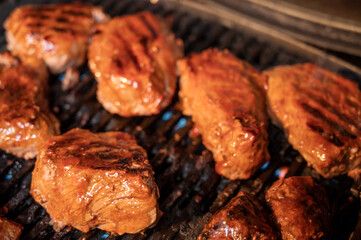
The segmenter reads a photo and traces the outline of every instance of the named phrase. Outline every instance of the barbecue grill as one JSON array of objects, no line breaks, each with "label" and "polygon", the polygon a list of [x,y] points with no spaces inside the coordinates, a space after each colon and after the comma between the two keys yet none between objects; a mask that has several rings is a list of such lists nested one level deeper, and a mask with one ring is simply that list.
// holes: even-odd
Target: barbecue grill
[{"label": "barbecue grill", "polygon": [[[270,124],[269,133],[271,161],[263,166],[251,179],[231,181],[215,173],[212,155],[202,144],[200,136],[192,134],[192,120],[182,114],[177,107],[177,97],[173,100],[173,104],[156,116],[124,118],[107,113],[96,99],[96,83],[88,68],[83,65],[79,82],[73,89],[63,92],[60,87],[62,76],[50,76],[50,102],[53,110],[61,122],[62,133],[75,127],[89,129],[94,132],[116,130],[124,131],[135,135],[139,144],[147,150],[150,162],[155,172],[155,178],[160,190],[159,205],[164,214],[155,227],[138,234],[115,235],[95,229],[85,234],[68,226],[57,233],[52,229],[50,217],[42,207],[34,201],[29,193],[32,171],[35,160],[26,161],[0,151],[0,214],[21,224],[24,228],[21,239],[195,239],[211,215],[224,205],[241,189],[263,198],[266,189],[276,180],[282,176],[305,175],[311,176],[326,189],[331,204],[332,214],[331,239],[361,239],[360,184],[345,176],[328,180],[324,179],[311,168],[307,167],[305,161],[287,142],[281,130]],[[361,84],[361,70],[357,67],[317,49],[304,44],[270,28],[266,28],[257,22],[252,22],[247,16],[211,1],[190,1],[162,0],[153,4],[146,0],[99,1],[90,1],[95,5],[102,5],[107,13],[113,16],[133,13],[148,10],[171,21],[173,33],[184,41],[185,53],[198,52],[210,47],[227,48],[238,57],[248,61],[260,70],[279,65],[292,64],[311,61],[354,80]],[[15,7],[30,3],[49,3],[49,0],[31,1],[4,1],[0,6],[0,23],[4,20]],[[0,29],[0,49],[5,50],[4,29]]]}]

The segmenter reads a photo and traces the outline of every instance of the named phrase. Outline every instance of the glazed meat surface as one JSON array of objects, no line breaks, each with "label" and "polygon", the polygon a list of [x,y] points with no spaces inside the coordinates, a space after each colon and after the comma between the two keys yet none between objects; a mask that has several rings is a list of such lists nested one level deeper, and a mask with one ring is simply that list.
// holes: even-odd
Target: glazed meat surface
[{"label": "glazed meat surface", "polygon": [[23,229],[23,227],[19,224],[2,217],[0,217],[0,239],[3,240],[16,240],[20,238],[21,233]]},{"label": "glazed meat surface", "polygon": [[106,23],[97,25],[96,29],[96,33],[90,46],[88,55],[90,68],[98,82],[97,96],[99,101],[107,111],[126,117],[132,116],[157,114],[164,108],[170,104],[176,88],[176,60],[182,56],[182,45],[169,30],[163,21],[147,11],[138,14],[116,17]]},{"label": "glazed meat surface", "polygon": [[249,64],[238,59],[227,51],[211,49],[204,51],[200,54],[193,54],[189,57],[179,61],[178,65],[181,75],[179,95],[181,99],[184,114],[191,115],[193,121],[201,134],[205,146],[212,151],[216,164],[216,172],[231,179],[247,179],[269,159],[266,123],[267,119],[265,108],[265,99],[261,87],[265,78]]},{"label": "glazed meat surface", "polygon": [[269,189],[266,193],[266,200],[272,209],[279,228],[281,230],[282,240],[288,240],[295,239],[300,240],[305,239],[327,239],[327,235],[329,231],[330,217],[330,208],[326,193],[322,187],[316,184],[311,177],[297,177],[297,176],[276,181]]},{"label": "glazed meat surface", "polygon": [[27,159],[33,158],[37,155],[40,148],[51,136],[59,134],[60,124],[54,115],[50,112],[46,98],[47,86],[47,74],[45,66],[39,60],[28,58],[25,62],[21,63],[8,52],[0,54],[0,144],[0,148],[19,157]]},{"label": "glazed meat surface", "polygon": [[288,135],[288,140],[292,144],[294,149],[298,150],[308,163],[314,167],[322,176],[328,178],[349,172],[348,171],[360,169],[361,163],[361,93],[356,83],[339,75],[332,73],[312,64],[298,64],[300,65],[278,67],[272,70],[264,72],[269,76],[268,103],[274,122],[278,122],[285,130]]},{"label": "glazed meat surface", "polygon": [[91,228],[95,227],[118,234],[139,232],[155,223],[159,215],[157,200],[159,193],[153,177],[153,172],[147,159],[147,155],[144,149],[137,145],[134,137],[128,134],[120,132],[92,133],[88,130],[74,129],[62,135],[52,138],[41,150],[35,165],[32,178],[31,193],[35,200],[45,208],[55,223],[54,227],[57,231],[66,225],[70,225],[84,232],[88,232]]},{"label": "glazed meat surface", "polygon": [[42,59],[53,73],[59,73],[64,72],[67,68],[80,66],[85,62],[88,43],[92,32],[92,28],[95,23],[105,21],[109,18],[103,12],[101,8],[82,3],[73,3],[71,4],[31,5],[25,5],[14,10],[4,24],[6,30],[7,48],[15,55],[23,59],[29,56],[34,56]]},{"label": "glazed meat surface", "polygon": [[205,226],[202,232],[198,237],[198,240],[215,239],[233,240],[234,239],[240,240],[257,239],[261,240],[266,239],[277,239],[277,233],[270,218],[263,205],[257,198],[250,194],[240,191],[228,204],[213,215],[210,220]]}]

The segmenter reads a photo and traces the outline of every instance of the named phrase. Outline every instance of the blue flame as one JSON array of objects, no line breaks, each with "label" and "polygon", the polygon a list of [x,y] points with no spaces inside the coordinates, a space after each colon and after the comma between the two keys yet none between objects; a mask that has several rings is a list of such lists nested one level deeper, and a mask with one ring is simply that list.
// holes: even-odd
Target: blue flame
[{"label": "blue flame", "polygon": [[265,163],[261,168],[261,170],[264,170],[269,166],[270,162],[269,161]]},{"label": "blue flame", "polygon": [[6,180],[10,180],[13,176],[14,175],[9,174],[8,173],[5,177]]},{"label": "blue flame", "polygon": [[108,233],[104,233],[101,237],[101,239],[105,239],[109,237],[109,234]]},{"label": "blue flame", "polygon": [[182,128],[186,125],[187,122],[186,117],[185,119],[184,117],[180,119],[176,125],[174,130],[176,131]]},{"label": "blue flame", "polygon": [[274,175],[278,177],[279,177],[281,172],[280,169],[278,169],[276,170]]},{"label": "blue flame", "polygon": [[63,81],[64,77],[65,77],[65,73],[63,73],[58,76],[58,81]]},{"label": "blue flame", "polygon": [[165,121],[169,120],[172,116],[173,115],[171,111],[168,111],[164,113],[162,117],[162,120]]}]

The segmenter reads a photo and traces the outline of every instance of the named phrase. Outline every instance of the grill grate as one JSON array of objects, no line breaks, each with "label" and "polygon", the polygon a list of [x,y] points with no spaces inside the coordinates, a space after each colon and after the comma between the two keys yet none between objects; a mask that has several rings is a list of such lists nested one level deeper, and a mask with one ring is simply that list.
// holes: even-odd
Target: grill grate
[{"label": "grill grate", "polygon": [[[156,116],[147,117],[125,118],[114,116],[105,111],[95,98],[96,84],[88,69],[83,67],[80,81],[72,90],[61,92],[59,76],[52,76],[50,82],[52,107],[57,116],[62,122],[62,133],[75,127],[85,128],[95,131],[121,130],[135,135],[140,145],[147,150],[161,194],[159,201],[160,207],[164,214],[155,227],[141,234],[119,236],[98,230],[93,230],[85,234],[70,227],[65,227],[60,233],[55,233],[50,224],[51,219],[44,209],[34,202],[29,192],[34,160],[26,161],[0,151],[0,214],[23,225],[24,229],[21,239],[180,239],[193,239],[199,234],[208,218],[225,204],[241,189],[263,197],[265,189],[287,171],[287,176],[298,175],[311,175],[326,188],[332,205],[332,219],[333,239],[348,239],[355,230],[354,239],[361,230],[361,224],[355,229],[360,207],[359,192],[345,176],[326,181],[313,170],[307,167],[303,159],[289,146],[280,129],[271,124],[269,129],[271,162],[263,167],[251,180],[231,181],[216,174],[211,153],[205,149],[199,136],[194,138],[189,136],[192,125],[191,119],[182,115],[177,108],[175,99],[172,105]],[[204,18],[180,8],[175,8],[162,2],[155,5],[143,0],[104,1],[91,1],[95,5],[103,5],[106,12],[113,16],[137,12],[143,10],[149,10],[168,19],[172,19],[172,28],[176,35],[184,40],[185,53],[198,52],[209,47],[227,48],[237,56],[248,61],[261,70],[277,65],[311,61],[306,57],[289,51],[273,42],[260,41],[258,37],[247,32],[225,27],[220,23]],[[0,6],[1,16],[6,16],[15,7],[31,1],[11,1]],[[352,72],[343,70],[347,77],[357,80],[361,78]],[[0,29],[0,47],[5,48],[3,29]],[[44,0],[35,3],[48,3]]]}]

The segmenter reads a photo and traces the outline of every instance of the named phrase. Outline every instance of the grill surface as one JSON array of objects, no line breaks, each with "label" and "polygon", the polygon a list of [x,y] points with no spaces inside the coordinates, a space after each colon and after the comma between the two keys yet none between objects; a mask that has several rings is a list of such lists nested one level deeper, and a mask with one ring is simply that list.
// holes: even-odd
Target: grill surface
[{"label": "grill surface", "polygon": [[[95,132],[99,131],[120,130],[134,134],[138,140],[139,144],[147,150],[161,194],[159,201],[160,207],[164,214],[155,227],[141,234],[118,236],[97,229],[85,234],[68,226],[56,234],[49,223],[51,219],[44,209],[34,202],[29,193],[31,174],[35,160],[26,161],[0,151],[0,214],[23,225],[22,239],[194,239],[201,231],[205,223],[214,212],[229,201],[241,189],[263,197],[266,189],[283,174],[291,175],[310,175],[326,188],[332,207],[332,239],[359,239],[361,231],[361,223],[357,224],[360,213],[359,189],[357,184],[344,176],[329,180],[322,179],[313,169],[307,167],[305,162],[287,142],[281,130],[272,125],[269,126],[271,162],[260,170],[249,180],[239,181],[230,181],[214,173],[214,165],[211,153],[204,148],[199,137],[193,138],[189,137],[192,126],[191,119],[183,116],[176,106],[177,99],[174,99],[173,104],[158,115],[149,117],[123,118],[107,113],[95,99],[96,82],[85,65],[81,70],[81,81],[70,91],[62,92],[60,86],[61,76],[52,76],[50,83],[51,87],[50,100],[54,111],[62,124],[62,133],[75,127],[86,128]],[[261,41],[258,35],[251,35],[246,31],[227,28],[220,23],[199,16],[175,5],[164,3],[153,5],[143,0],[137,1],[127,0],[119,1],[111,0],[109,1],[93,1],[94,5],[103,5],[106,12],[113,16],[148,10],[172,20],[172,28],[177,36],[183,39],[186,53],[197,52],[210,47],[227,48],[237,56],[248,61],[261,70],[277,65],[290,64],[315,60],[286,49],[272,41]],[[27,1],[0,4],[0,21],[5,19],[14,7],[29,2]],[[360,76],[346,69],[339,69],[340,73],[360,83]],[[0,48],[5,49],[3,28],[0,32]],[[327,60],[321,57],[316,60],[322,64]],[[45,3],[48,1],[39,1],[35,3]]]}]

